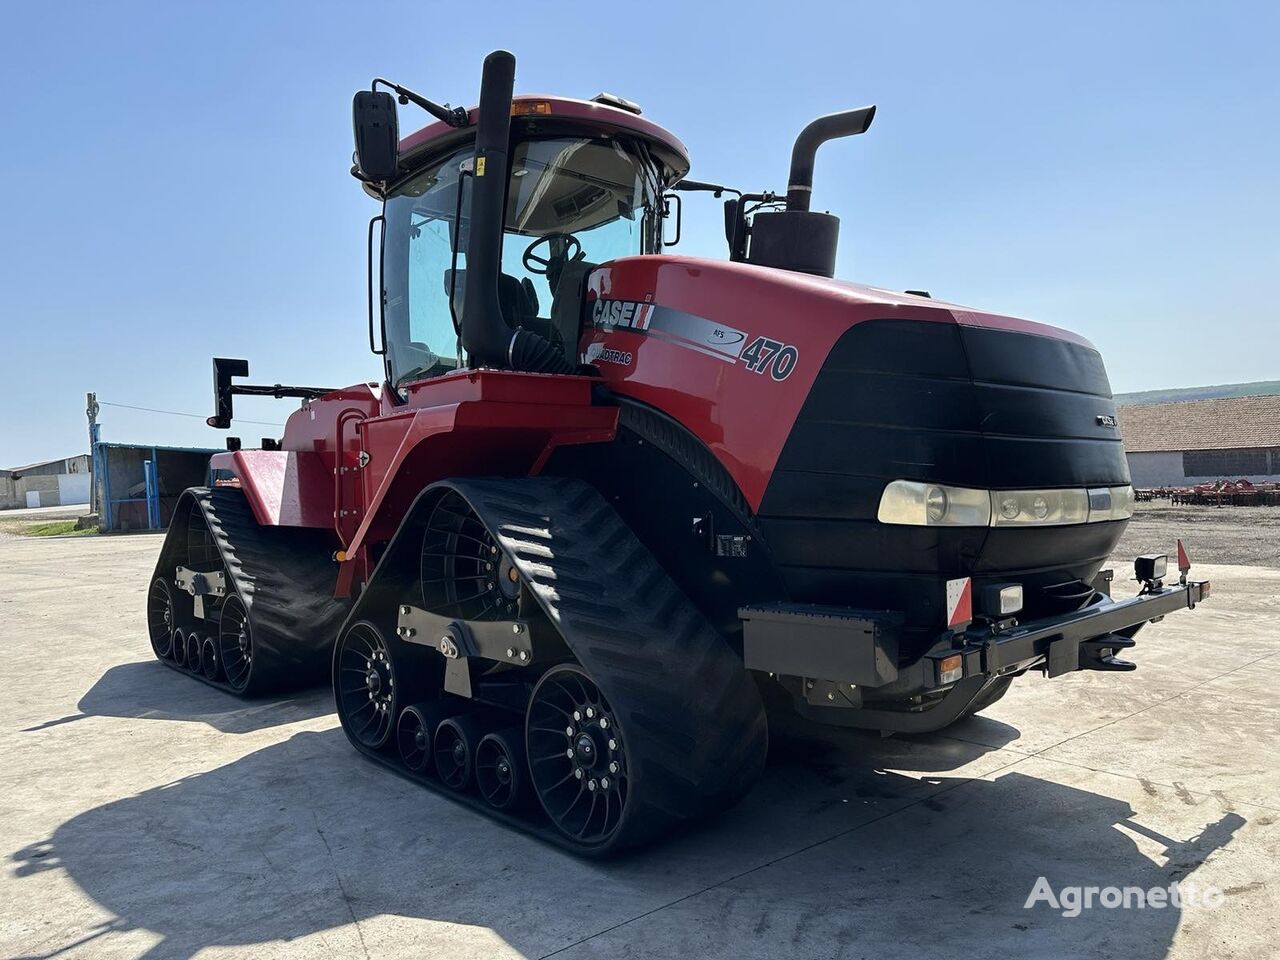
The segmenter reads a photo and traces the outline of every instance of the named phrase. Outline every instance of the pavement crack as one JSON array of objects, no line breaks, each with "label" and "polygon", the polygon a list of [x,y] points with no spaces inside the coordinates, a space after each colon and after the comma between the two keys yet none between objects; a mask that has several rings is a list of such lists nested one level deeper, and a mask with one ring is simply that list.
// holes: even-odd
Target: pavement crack
[{"label": "pavement crack", "polygon": [[370,956],[360,923],[355,913],[352,903],[352,899],[348,893],[341,877],[337,862],[333,855],[330,845],[320,825],[316,813],[312,811],[313,822],[315,830],[323,844],[332,867],[333,874],[343,900],[356,931],[363,955],[368,960]]}]

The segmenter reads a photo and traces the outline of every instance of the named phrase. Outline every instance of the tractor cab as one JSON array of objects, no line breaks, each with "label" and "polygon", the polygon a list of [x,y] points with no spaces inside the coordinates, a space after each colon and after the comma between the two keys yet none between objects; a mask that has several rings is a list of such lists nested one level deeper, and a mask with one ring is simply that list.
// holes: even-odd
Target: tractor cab
[{"label": "tractor cab", "polygon": [[[605,95],[595,101],[519,97],[513,100],[501,234],[497,254],[496,294],[502,322],[512,335],[521,330],[538,335],[568,367],[576,364],[586,277],[598,264],[621,257],[661,252],[664,191],[689,169],[683,145],[669,133],[640,118],[635,106]],[[409,383],[446,374],[468,364],[462,333],[472,255],[473,197],[478,185],[488,185],[503,166],[489,164],[487,180],[477,172],[475,130],[439,122],[398,143],[396,173],[381,185],[365,179],[366,189],[383,201],[380,285],[381,312],[369,322],[381,328],[388,382],[400,393]]]}]

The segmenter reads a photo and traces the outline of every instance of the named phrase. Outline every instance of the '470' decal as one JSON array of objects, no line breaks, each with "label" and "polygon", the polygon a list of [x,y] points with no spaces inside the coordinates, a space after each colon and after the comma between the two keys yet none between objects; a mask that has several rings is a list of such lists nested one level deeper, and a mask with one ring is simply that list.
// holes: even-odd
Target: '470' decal
[{"label": "'470' decal", "polygon": [[796,347],[762,336],[754,339],[745,347],[739,357],[749,371],[761,375],[767,370],[774,381],[783,381],[791,374],[798,362],[799,354]]},{"label": "'470' decal", "polygon": [[[661,341],[731,364],[742,362],[749,371],[762,376],[767,371],[772,379],[779,382],[788,378],[798,364],[799,354],[797,347],[763,336],[755,337],[748,344],[745,332],[722,323],[649,302],[596,299],[592,306],[593,326],[608,333],[623,332]],[[599,360],[630,365],[634,354],[624,349],[604,349],[602,340],[594,354],[586,357],[587,362]]]}]

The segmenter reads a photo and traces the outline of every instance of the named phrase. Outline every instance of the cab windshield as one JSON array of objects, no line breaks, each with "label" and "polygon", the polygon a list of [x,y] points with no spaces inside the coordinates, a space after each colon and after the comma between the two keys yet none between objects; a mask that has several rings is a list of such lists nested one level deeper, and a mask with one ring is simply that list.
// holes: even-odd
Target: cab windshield
[{"label": "cab windshield", "polygon": [[[598,264],[621,256],[657,252],[661,242],[659,196],[655,167],[643,147],[613,140],[574,137],[520,141],[512,150],[498,299],[509,326],[532,329],[574,357],[580,332],[582,288],[587,273]],[[447,373],[463,365],[457,323],[462,316],[469,220],[470,171],[474,149],[470,143],[422,170],[387,198],[383,266],[388,374],[394,385]]]}]

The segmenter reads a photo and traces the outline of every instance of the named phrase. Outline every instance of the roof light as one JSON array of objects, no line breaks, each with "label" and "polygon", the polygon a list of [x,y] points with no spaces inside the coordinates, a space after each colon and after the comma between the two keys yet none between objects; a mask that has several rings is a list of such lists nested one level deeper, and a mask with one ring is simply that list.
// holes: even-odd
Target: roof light
[{"label": "roof light", "polygon": [[606,92],[602,92],[591,98],[591,102],[598,103],[617,108],[638,115],[642,114],[641,107],[636,103],[611,93]]},{"label": "roof light", "polygon": [[511,116],[543,116],[552,114],[552,105],[550,101],[542,100],[516,100],[512,102]]}]

